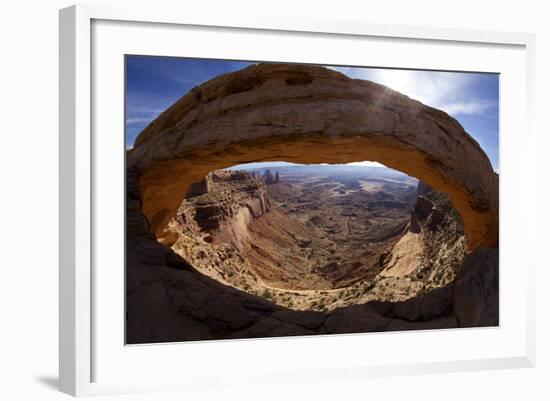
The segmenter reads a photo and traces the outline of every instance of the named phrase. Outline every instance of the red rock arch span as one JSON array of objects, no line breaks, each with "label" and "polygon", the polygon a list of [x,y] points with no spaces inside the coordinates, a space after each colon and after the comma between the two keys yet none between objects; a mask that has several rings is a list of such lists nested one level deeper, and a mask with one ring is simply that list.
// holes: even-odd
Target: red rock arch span
[{"label": "red rock arch span", "polygon": [[241,163],[255,161],[278,160],[300,163],[346,163],[355,161],[374,160],[418,178],[448,195],[463,219],[469,249],[483,245],[498,247],[498,179],[484,151],[456,120],[439,110],[432,108],[381,85],[369,81],[352,79],[332,70],[314,66],[277,64],[260,64],[217,77],[193,89],[152,122],[138,137],[134,147],[128,154],[128,167],[139,169],[144,212],[158,238],[162,240],[164,229],[177,210],[191,182],[199,180],[210,171]]}]

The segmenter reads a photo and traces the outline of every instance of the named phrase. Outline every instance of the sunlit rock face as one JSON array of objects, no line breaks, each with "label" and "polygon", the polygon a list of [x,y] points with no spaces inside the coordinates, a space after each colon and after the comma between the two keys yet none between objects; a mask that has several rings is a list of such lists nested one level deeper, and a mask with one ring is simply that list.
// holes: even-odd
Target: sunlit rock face
[{"label": "sunlit rock face", "polygon": [[249,240],[248,226],[251,220],[259,218],[269,211],[269,203],[267,195],[266,184],[260,179],[242,172],[234,171],[217,171],[208,174],[204,179],[191,187],[202,187],[206,188],[204,192],[198,193],[194,191],[188,192],[187,197],[188,201],[181,204],[178,210],[176,222],[182,225],[190,226],[191,222],[196,224],[198,231],[214,233],[225,242],[240,250]]},{"label": "sunlit rock face", "polygon": [[278,64],[258,64],[233,73],[222,75],[192,90],[161,115],[140,134],[129,156],[129,167],[139,169],[143,195],[143,209],[157,237],[162,239],[165,228],[173,218],[191,183],[199,181],[210,171],[253,160],[283,160],[300,163],[342,163],[366,160],[374,160],[418,178],[433,187],[447,194],[462,217],[469,249],[474,249],[481,245],[498,246],[498,180],[485,153],[452,117],[381,85],[368,81],[351,79],[337,72],[322,67]]}]

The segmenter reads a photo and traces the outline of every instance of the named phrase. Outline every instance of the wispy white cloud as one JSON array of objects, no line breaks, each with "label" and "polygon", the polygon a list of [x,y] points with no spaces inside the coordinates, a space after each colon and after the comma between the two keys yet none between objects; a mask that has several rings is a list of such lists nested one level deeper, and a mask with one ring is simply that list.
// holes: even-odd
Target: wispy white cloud
[{"label": "wispy white cloud", "polygon": [[471,97],[471,89],[475,82],[475,75],[464,73],[425,71],[378,69],[370,69],[343,67],[329,67],[352,78],[365,79],[382,84],[423,103],[430,106],[441,109],[452,115],[477,115],[482,114],[490,108],[497,105],[493,102],[479,98]]},{"label": "wispy white cloud", "polygon": [[[134,94],[134,98],[130,98],[128,102],[127,107],[126,124],[138,124],[147,125],[162,113],[165,109],[158,107],[154,107],[147,105],[145,100],[140,98],[136,99]],[[164,102],[168,105],[170,102]]]},{"label": "wispy white cloud", "polygon": [[132,117],[130,118],[126,118],[126,124],[146,123],[148,123],[153,120],[151,119],[153,118],[139,117]]},{"label": "wispy white cloud", "polygon": [[482,100],[474,100],[467,102],[457,102],[446,104],[439,105],[438,107],[446,112],[451,115],[482,115],[488,110],[499,105],[495,102],[481,99]]},{"label": "wispy white cloud", "polygon": [[129,111],[136,114],[160,114],[165,109],[158,107],[153,107],[146,105],[145,105],[140,102],[133,101],[129,101],[127,106],[128,110]]}]

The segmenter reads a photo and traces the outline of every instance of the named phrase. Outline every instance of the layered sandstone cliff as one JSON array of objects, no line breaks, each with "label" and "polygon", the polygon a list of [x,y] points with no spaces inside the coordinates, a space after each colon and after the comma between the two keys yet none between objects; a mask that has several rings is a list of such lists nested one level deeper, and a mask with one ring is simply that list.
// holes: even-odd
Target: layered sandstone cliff
[{"label": "layered sandstone cliff", "polygon": [[178,210],[176,219],[182,226],[194,221],[200,231],[214,235],[221,242],[226,242],[240,250],[249,239],[248,226],[251,219],[258,218],[269,212],[269,203],[264,182],[245,172],[221,170],[209,174],[194,186],[204,189],[199,192],[192,187]]}]

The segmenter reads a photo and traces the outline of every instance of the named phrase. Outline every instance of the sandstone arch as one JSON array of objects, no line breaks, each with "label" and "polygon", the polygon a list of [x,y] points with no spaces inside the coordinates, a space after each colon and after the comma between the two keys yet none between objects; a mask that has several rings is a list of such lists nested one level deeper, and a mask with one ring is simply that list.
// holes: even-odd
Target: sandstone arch
[{"label": "sandstone arch", "polygon": [[301,163],[343,163],[367,160],[374,160],[418,178],[448,195],[463,218],[465,232],[470,250],[482,245],[498,247],[498,177],[494,172],[488,158],[476,141],[467,134],[458,122],[443,112],[420,103],[388,88],[369,81],[351,79],[337,72],[322,67],[279,64],[259,64],[211,80],[191,91],[163,113],[140,134],[128,156],[128,167],[139,169],[144,212],[158,238],[163,239],[163,230],[174,215],[190,183],[199,180],[210,171],[240,163],[255,161],[280,160]]}]

